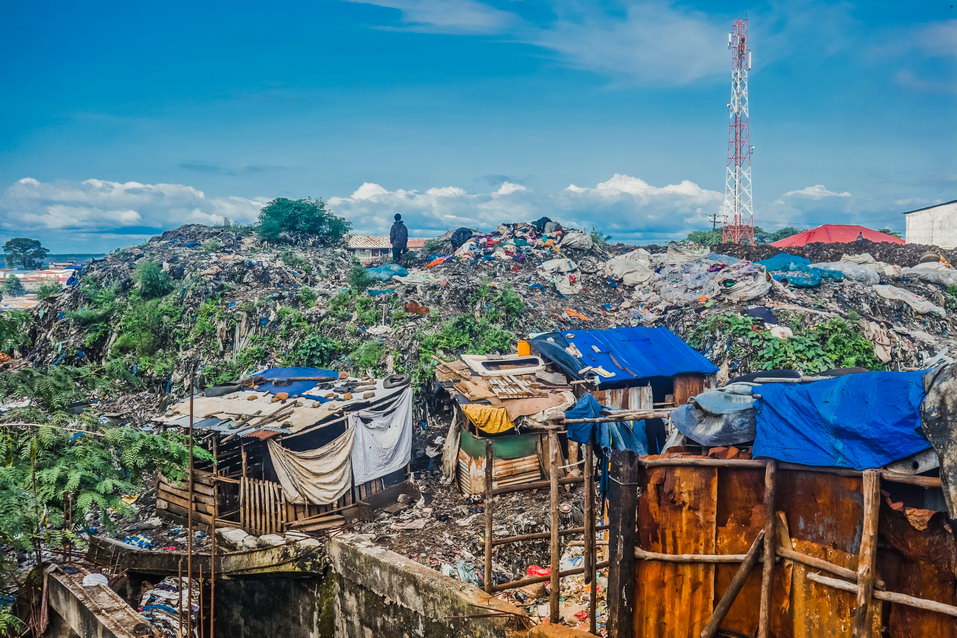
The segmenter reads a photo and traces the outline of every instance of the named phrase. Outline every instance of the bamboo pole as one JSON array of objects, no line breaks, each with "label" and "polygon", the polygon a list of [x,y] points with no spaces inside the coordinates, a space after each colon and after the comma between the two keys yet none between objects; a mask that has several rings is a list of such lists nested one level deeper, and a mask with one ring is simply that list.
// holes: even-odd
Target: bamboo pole
[{"label": "bamboo pole", "polygon": [[486,591],[491,591],[492,580],[493,540],[493,498],[492,494],[493,484],[493,447],[491,439],[486,439],[485,448],[485,513],[484,581]]},{"label": "bamboo pole", "polygon": [[588,571],[586,580],[589,584],[589,632],[597,635],[597,608],[596,570],[595,565],[597,560],[596,547],[595,497],[593,444],[589,442],[585,447],[584,490],[585,488],[584,502],[585,566]]},{"label": "bamboo pole", "polygon": [[[706,467],[729,468],[764,468],[766,464],[765,460],[751,459],[720,459],[701,456],[667,457],[651,459],[639,459],[639,463],[645,467]],[[900,473],[882,469],[880,470],[868,470],[876,473],[884,480],[898,483],[914,485],[925,488],[940,488],[942,484],[939,477],[933,477]],[[861,471],[842,468],[808,466],[792,463],[778,463],[778,470],[814,472],[857,478],[863,475]]]},{"label": "bamboo pole", "polygon": [[[492,494],[495,496],[524,491],[531,491],[550,487],[550,480],[545,480],[498,487],[492,490]],[[569,485],[583,483],[585,479],[581,476],[576,477],[564,477],[559,479],[559,485]]]},{"label": "bamboo pole", "polygon": [[195,506],[194,501],[194,457],[193,453],[194,437],[194,405],[196,362],[195,360],[191,363],[188,433],[188,447],[189,469],[188,492],[187,527],[188,536],[187,541],[187,603],[189,607],[186,626],[187,635],[192,636],[192,623],[191,610],[193,571],[193,514]]},{"label": "bamboo pole", "polygon": [[767,638],[769,634],[770,616],[770,609],[773,586],[773,573],[775,561],[774,515],[777,462],[771,458],[767,463],[765,471],[765,482],[764,505],[766,517],[763,544],[764,545],[760,597],[758,638]]},{"label": "bamboo pole", "polygon": [[[873,590],[873,598],[895,604],[899,604],[947,615],[957,617],[957,606],[952,605],[896,592]],[[810,571],[806,577],[814,582],[852,593],[857,593],[858,585],[841,580],[821,575]]]},{"label": "bamboo pole", "polygon": [[[550,532],[536,532],[525,534],[505,537],[501,537],[493,539],[493,546],[497,546],[517,542],[532,540],[540,540],[550,538]],[[586,527],[575,527],[559,530],[559,535],[562,536],[574,534],[581,534],[586,532]],[[597,525],[594,530],[603,530],[608,527],[604,525]]]},{"label": "bamboo pole", "polygon": [[560,425],[587,423],[623,422],[659,418],[668,418],[671,413],[671,409],[663,409],[661,410],[641,410],[625,412],[619,414],[599,417],[564,419],[557,419],[551,422]]},{"label": "bamboo pole", "polygon": [[863,476],[862,489],[864,498],[862,534],[858,558],[856,607],[852,635],[856,638],[865,638],[872,635],[871,603],[874,585],[876,562],[876,551],[880,505],[880,476],[874,471],[864,471]]},{"label": "bamboo pole", "polygon": [[559,442],[557,430],[549,430],[549,495],[550,517],[550,585],[549,599],[550,621],[554,624],[558,623],[560,618],[559,613],[560,578],[559,572],[560,564],[559,529],[559,479],[558,475],[559,459]]},{"label": "bamboo pole", "polygon": [[[727,614],[759,558],[759,549],[762,545],[762,541],[766,538],[766,530],[760,530],[749,550],[714,610],[705,627],[700,634],[700,638],[712,638],[716,635],[721,623]],[[766,564],[773,561],[765,561]]]},{"label": "bamboo pole", "polygon": [[[522,587],[533,584],[545,582],[551,580],[551,574],[544,576],[538,576],[525,578],[493,586],[491,593]],[[576,575],[584,573],[584,567],[579,567],[559,572],[559,577],[563,578],[569,576]],[[609,560],[596,563],[596,569],[601,569],[609,566]]]},{"label": "bamboo pole", "polygon": [[[776,549],[777,554],[783,559],[799,563],[809,567],[822,570],[851,581],[856,581],[858,578],[858,572],[832,563],[828,561],[793,550],[779,545]],[[883,588],[886,584],[881,580],[877,579],[875,582],[875,588]]]},{"label": "bamboo pole", "polygon": [[710,564],[723,563],[738,563],[744,561],[748,555],[744,554],[668,554],[648,551],[636,546],[634,549],[634,557],[637,559],[677,563],[706,563]]}]

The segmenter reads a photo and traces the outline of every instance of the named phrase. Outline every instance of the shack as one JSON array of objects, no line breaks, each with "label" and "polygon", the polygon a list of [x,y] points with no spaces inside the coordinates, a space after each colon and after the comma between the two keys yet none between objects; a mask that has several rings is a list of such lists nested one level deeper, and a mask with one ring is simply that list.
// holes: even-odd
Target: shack
[{"label": "shack", "polygon": [[724,398],[708,391],[673,413],[673,421],[686,440],[662,454],[639,456],[630,451],[614,452],[608,501],[611,532],[609,588],[619,595],[612,599],[610,635],[639,638],[731,635],[788,636],[957,636],[957,546],[952,527],[956,513],[954,493],[957,464],[953,452],[957,398],[957,366],[951,365],[927,372],[864,372],[826,378],[756,379],[724,388]]},{"label": "shack", "polygon": [[576,401],[564,375],[548,372],[541,357],[514,355],[498,356],[462,355],[459,360],[440,364],[436,370],[436,379],[448,391],[453,401],[453,422],[447,437],[443,463],[446,477],[454,477],[463,494],[482,493],[485,483],[485,459],[489,448],[493,455],[493,485],[498,486],[529,482],[541,479],[543,470],[542,455],[544,427],[549,420],[559,416]]},{"label": "shack", "polygon": [[603,330],[577,330],[539,334],[530,340],[531,348],[571,379],[590,381],[597,389],[596,399],[611,408],[634,410],[682,405],[709,385],[718,368],[665,327],[623,327]]},{"label": "shack", "polygon": [[170,409],[163,424],[183,431],[192,425],[196,442],[211,452],[216,462],[196,463],[190,491],[189,481],[177,485],[161,476],[157,492],[156,509],[186,517],[192,500],[195,519],[205,525],[240,527],[253,534],[274,534],[292,530],[315,531],[332,528],[412,487],[408,482],[412,437],[412,390],[408,376],[400,375],[379,379],[349,377],[334,371],[311,368],[267,369],[237,384],[210,388]]}]

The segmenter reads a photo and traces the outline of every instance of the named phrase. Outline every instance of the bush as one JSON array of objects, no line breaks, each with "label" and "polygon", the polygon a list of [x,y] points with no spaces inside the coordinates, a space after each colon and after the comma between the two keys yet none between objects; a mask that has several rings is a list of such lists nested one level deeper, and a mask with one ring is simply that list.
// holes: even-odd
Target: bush
[{"label": "bush", "polygon": [[62,289],[62,285],[58,282],[52,282],[41,285],[36,292],[38,299],[45,300],[59,293]]},{"label": "bush", "polygon": [[26,291],[22,283],[19,278],[13,275],[9,275],[3,282],[2,291],[5,296],[14,297],[25,295]]},{"label": "bush", "polygon": [[299,300],[302,305],[308,308],[315,306],[318,296],[316,292],[311,287],[303,286],[299,292]]},{"label": "bush", "polygon": [[318,199],[306,199],[292,200],[285,198],[277,198],[268,203],[260,212],[257,229],[259,236],[267,242],[276,243],[284,239],[297,243],[305,240],[325,246],[339,244],[350,228],[350,223],[327,210],[324,200]]},{"label": "bush", "polygon": [[146,299],[151,299],[164,296],[170,293],[173,289],[173,283],[168,274],[164,271],[159,263],[153,260],[143,259],[139,261],[133,274],[133,278],[137,285],[141,296]]},{"label": "bush", "polygon": [[307,367],[313,367],[326,368],[345,351],[345,346],[342,342],[321,335],[311,334],[304,339],[295,353],[297,360],[296,364]]},{"label": "bush", "polygon": [[367,273],[366,269],[360,265],[355,265],[349,272],[347,281],[351,289],[355,292],[363,292],[375,283],[375,279]]}]

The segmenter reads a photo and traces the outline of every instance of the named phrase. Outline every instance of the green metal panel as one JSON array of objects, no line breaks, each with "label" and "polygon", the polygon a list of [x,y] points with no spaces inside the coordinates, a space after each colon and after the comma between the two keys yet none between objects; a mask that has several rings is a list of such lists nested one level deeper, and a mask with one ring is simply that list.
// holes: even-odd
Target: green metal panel
[{"label": "green metal panel", "polygon": [[504,459],[517,459],[537,454],[537,434],[510,434],[496,437],[478,438],[466,431],[461,431],[460,448],[473,458],[485,458],[485,442],[491,439],[493,447],[493,458]]}]

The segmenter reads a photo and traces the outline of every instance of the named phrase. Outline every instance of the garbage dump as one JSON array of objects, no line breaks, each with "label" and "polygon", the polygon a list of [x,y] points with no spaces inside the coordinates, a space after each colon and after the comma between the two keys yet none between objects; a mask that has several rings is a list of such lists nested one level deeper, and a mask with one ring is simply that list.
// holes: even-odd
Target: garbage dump
[{"label": "garbage dump", "polygon": [[[14,422],[54,413],[113,423],[152,424],[189,395],[195,362],[194,388],[245,394],[239,382],[267,369],[314,368],[356,383],[328,390],[343,399],[365,381],[403,375],[413,389],[409,478],[416,486],[367,519],[350,523],[352,531],[460,581],[483,585],[483,498],[443,471],[443,453],[454,436],[447,384],[470,354],[492,359],[514,351],[519,340],[550,339],[569,355],[564,368],[552,359],[523,400],[538,400],[535,392],[546,386],[559,393],[583,381],[607,392],[596,405],[623,409],[631,398],[674,407],[681,382],[641,398],[637,388],[614,387],[608,375],[631,369],[620,348],[574,351],[575,336],[615,329],[666,329],[713,364],[716,390],[696,385],[694,404],[673,413],[677,429],[701,445],[744,444],[759,440],[752,376],[784,369],[797,376],[824,376],[848,369],[907,374],[956,361],[952,338],[957,308],[957,276],[950,253],[925,246],[872,244],[810,245],[783,251],[769,247],[671,245],[641,247],[605,244],[596,236],[548,220],[504,224],[487,233],[461,228],[407,256],[403,264],[360,265],[344,248],[270,245],[244,230],[188,225],[89,263],[71,286],[41,302],[30,315],[29,342],[8,349],[4,370],[2,421]],[[154,496],[137,501],[138,516],[117,518],[116,540],[135,548],[161,552],[182,551],[188,534],[158,517]],[[549,527],[541,491],[498,496],[495,536],[534,535]],[[492,582],[505,582],[537,574],[549,560],[547,539],[534,538],[496,549]],[[585,583],[577,576],[562,579],[562,618],[567,625],[580,626]],[[562,486],[560,516],[561,527],[581,526],[584,501],[580,486]],[[290,539],[263,531],[221,541],[233,551],[250,550]],[[541,619],[542,590],[535,586],[499,593]],[[515,435],[533,431],[538,412],[575,405],[563,399],[509,419]],[[485,390],[495,394],[497,381],[459,388],[463,407]],[[273,402],[256,390],[258,404],[228,416],[235,422]],[[539,450],[521,456],[539,464],[520,473],[545,478]],[[668,449],[662,433],[649,432],[644,451]],[[561,558],[566,566],[578,564],[575,544]],[[268,439],[282,423],[255,428]],[[227,424],[220,434],[235,446],[235,434]],[[196,547],[208,548],[210,538],[195,537]]]}]

